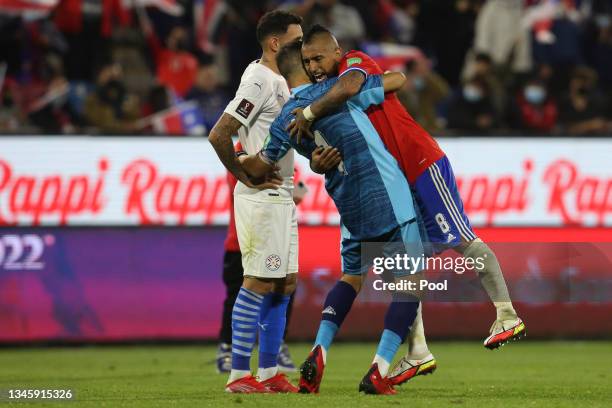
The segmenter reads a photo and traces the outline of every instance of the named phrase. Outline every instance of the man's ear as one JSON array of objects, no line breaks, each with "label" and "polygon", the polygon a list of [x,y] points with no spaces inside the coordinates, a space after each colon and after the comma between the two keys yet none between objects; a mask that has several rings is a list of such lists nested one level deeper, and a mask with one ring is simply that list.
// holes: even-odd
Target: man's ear
[{"label": "man's ear", "polygon": [[269,40],[268,41],[268,46],[269,48],[272,52],[277,53],[280,49],[280,40],[279,38],[275,36],[271,36]]},{"label": "man's ear", "polygon": [[339,58],[341,58],[343,54],[343,52],[342,48],[338,47],[337,47],[335,51],[336,56]]}]

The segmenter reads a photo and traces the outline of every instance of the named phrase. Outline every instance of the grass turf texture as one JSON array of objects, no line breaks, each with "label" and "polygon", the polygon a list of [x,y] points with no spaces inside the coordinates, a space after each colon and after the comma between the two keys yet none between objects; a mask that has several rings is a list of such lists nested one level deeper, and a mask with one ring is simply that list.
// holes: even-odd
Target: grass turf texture
[{"label": "grass turf texture", "polygon": [[[331,348],[320,395],[235,395],[222,392],[227,376],[216,374],[210,361],[216,350],[214,346],[123,346],[62,348],[0,349],[0,388],[5,393],[8,388],[31,389],[72,389],[76,400],[68,402],[16,402],[0,401],[0,406],[101,407],[129,406],[134,407],[203,406],[256,407],[364,407],[387,406],[432,407],[520,407],[543,406],[565,407],[588,406],[610,406],[612,400],[612,342],[537,342],[524,339],[496,351],[485,350],[478,342],[437,342],[430,345],[438,361],[438,369],[433,375],[417,377],[401,387],[397,396],[368,396],[357,393],[358,383],[369,367],[375,348],[373,343],[337,343]],[[294,358],[301,362],[310,347],[305,344],[293,344],[290,348]]]}]

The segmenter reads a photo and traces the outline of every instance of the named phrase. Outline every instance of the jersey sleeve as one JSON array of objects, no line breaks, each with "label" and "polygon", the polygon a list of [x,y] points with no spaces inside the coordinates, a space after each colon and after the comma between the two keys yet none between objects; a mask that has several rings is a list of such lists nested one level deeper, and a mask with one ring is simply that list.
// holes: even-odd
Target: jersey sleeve
[{"label": "jersey sleeve", "polygon": [[284,129],[280,115],[270,127],[269,133],[259,154],[262,159],[269,164],[275,163],[281,160],[287,153],[291,149],[290,136]]},{"label": "jersey sleeve", "polygon": [[357,51],[350,51],[344,55],[339,67],[339,77],[351,71],[358,71],[363,73],[367,78],[369,75],[382,73],[380,67],[365,53]]},{"label": "jersey sleeve", "polygon": [[266,104],[269,98],[268,86],[264,82],[264,80],[256,77],[243,79],[240,85],[233,100],[227,106],[224,112],[230,115],[239,121],[244,126],[248,126],[253,123]]},{"label": "jersey sleeve", "polygon": [[349,101],[350,103],[355,105],[364,111],[372,105],[378,105],[384,102],[385,97],[384,88],[382,80],[382,75],[370,75],[365,81],[359,93],[352,97]]}]

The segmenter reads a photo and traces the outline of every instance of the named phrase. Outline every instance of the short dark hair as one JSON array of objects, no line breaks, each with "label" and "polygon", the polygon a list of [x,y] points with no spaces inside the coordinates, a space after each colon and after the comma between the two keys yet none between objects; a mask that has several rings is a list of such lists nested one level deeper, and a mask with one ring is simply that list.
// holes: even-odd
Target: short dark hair
[{"label": "short dark hair", "polygon": [[333,34],[330,30],[323,26],[319,24],[313,24],[307,31],[304,35],[303,38],[303,43],[307,44],[313,41],[314,37],[318,35],[325,34],[331,36],[333,36]]},{"label": "short dark hair", "polygon": [[301,50],[302,44],[302,40],[297,40],[283,46],[279,51],[276,57],[277,66],[281,75],[287,79],[292,75],[296,73],[300,70],[304,70],[306,72],[303,64]]},{"label": "short dark hair", "polygon": [[257,24],[256,33],[257,40],[261,44],[269,35],[277,35],[286,33],[290,25],[295,24],[301,25],[302,21],[301,17],[286,11],[280,10],[275,10],[267,13],[262,16]]}]

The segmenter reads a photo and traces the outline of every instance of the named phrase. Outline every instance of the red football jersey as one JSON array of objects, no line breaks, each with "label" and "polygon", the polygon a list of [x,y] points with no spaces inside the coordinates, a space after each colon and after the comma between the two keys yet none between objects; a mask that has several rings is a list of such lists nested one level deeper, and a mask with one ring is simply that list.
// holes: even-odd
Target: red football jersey
[{"label": "red football jersey", "polygon": [[[370,107],[366,112],[370,120],[389,151],[396,159],[409,182],[413,182],[433,163],[443,157],[444,153],[436,142],[407,112],[394,93],[389,93],[384,96],[386,100],[380,105]],[[383,74],[382,69],[373,59],[363,52],[353,50],[348,52],[344,55],[339,68],[340,75],[351,70],[358,70],[363,72],[367,75],[372,74]]]}]

